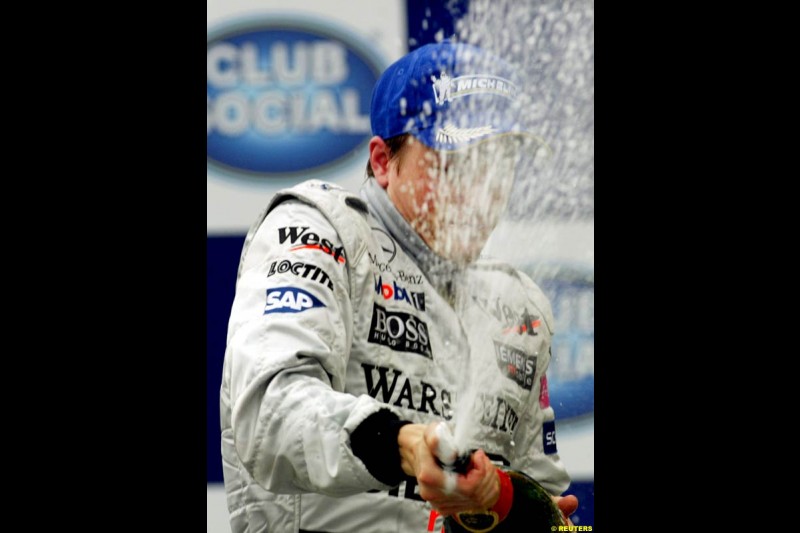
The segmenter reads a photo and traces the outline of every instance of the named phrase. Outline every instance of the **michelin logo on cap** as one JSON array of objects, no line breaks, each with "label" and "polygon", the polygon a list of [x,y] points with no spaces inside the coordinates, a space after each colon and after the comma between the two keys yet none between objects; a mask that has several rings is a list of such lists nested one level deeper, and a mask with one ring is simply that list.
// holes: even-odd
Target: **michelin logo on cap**
[{"label": "michelin logo on cap", "polygon": [[424,45],[402,57],[386,69],[376,83],[371,103],[370,120],[373,134],[385,139],[404,134],[410,134],[427,146],[436,150],[459,150],[487,137],[507,133],[526,133],[529,127],[518,107],[518,97],[522,95],[520,76],[517,68],[497,55],[474,45],[447,40]]},{"label": "michelin logo on cap", "polygon": [[507,97],[513,100],[516,96],[517,88],[511,81],[500,77],[484,75],[474,75],[451,78],[444,70],[437,79],[435,75],[431,76],[432,86],[436,104],[441,105],[458,97],[479,93],[488,93]]},{"label": "michelin logo on cap", "polygon": [[[439,78],[431,75],[432,87],[436,104],[440,106],[459,97],[481,93],[502,96],[513,100],[517,92],[516,86],[509,80],[500,77],[488,75],[468,75],[452,78],[446,71],[442,71]],[[491,125],[463,128],[457,126],[448,121],[442,126],[437,128],[436,135],[436,143],[461,144],[495,133],[499,130]]]}]

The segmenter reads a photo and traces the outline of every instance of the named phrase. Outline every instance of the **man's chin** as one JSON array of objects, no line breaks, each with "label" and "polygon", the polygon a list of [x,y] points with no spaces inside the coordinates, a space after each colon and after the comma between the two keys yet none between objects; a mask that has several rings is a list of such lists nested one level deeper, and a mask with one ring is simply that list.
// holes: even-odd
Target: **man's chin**
[{"label": "man's chin", "polygon": [[449,226],[451,231],[447,232],[445,238],[433,248],[437,255],[460,265],[467,265],[472,263],[477,260],[488,238],[490,232],[487,226],[473,227],[464,224],[458,225],[453,224]]},{"label": "man's chin", "polygon": [[436,251],[438,255],[452,262],[462,266],[466,266],[477,260],[481,252],[482,248],[467,247],[456,244],[455,245],[439,247],[441,248]]}]

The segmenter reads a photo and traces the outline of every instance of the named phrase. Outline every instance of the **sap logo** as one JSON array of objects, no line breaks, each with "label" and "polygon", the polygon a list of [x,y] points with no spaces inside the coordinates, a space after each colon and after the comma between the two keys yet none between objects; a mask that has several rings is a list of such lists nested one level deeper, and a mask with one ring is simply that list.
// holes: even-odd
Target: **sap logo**
[{"label": "sap logo", "polygon": [[555,421],[547,421],[543,423],[543,443],[544,453],[549,455],[552,454],[557,453],[556,438]]},{"label": "sap logo", "polygon": [[432,359],[432,354],[427,324],[415,316],[402,312],[388,311],[381,306],[374,304],[368,342],[385,346],[395,351],[412,352],[423,356]]},{"label": "sap logo", "polygon": [[425,294],[421,292],[410,291],[399,285],[396,281],[392,281],[392,285],[384,284],[381,276],[374,277],[376,294],[380,294],[385,300],[404,301],[418,310],[425,311]]},{"label": "sap logo", "polygon": [[270,277],[276,274],[280,274],[291,271],[294,275],[317,282],[326,286],[333,291],[333,285],[327,273],[319,267],[310,263],[296,262],[292,262],[288,260],[283,260],[279,262],[275,261],[271,263],[267,276]]},{"label": "sap logo", "polygon": [[278,229],[279,239],[279,243],[282,244],[288,239],[291,244],[296,244],[299,240],[300,244],[290,248],[290,251],[295,251],[303,249],[312,249],[321,251],[326,254],[330,255],[338,262],[342,264],[346,262],[346,258],[343,246],[335,247],[330,240],[322,238],[315,233],[311,232],[306,233],[309,227],[294,227],[284,227]]},{"label": "sap logo", "polygon": [[512,346],[493,341],[495,347],[497,364],[501,371],[506,377],[511,379],[526,390],[531,390],[533,386],[535,374],[537,357],[528,355],[524,351]]},{"label": "sap logo", "polygon": [[372,89],[386,64],[370,45],[361,41],[349,31],[331,24],[330,20],[314,21],[304,17],[283,17],[271,15],[264,19],[250,19],[245,23],[235,22],[209,32],[207,42],[207,165],[225,175],[246,178],[266,178],[291,174],[309,176],[352,164],[352,154],[366,145],[370,137],[369,109]]},{"label": "sap logo", "polygon": [[264,314],[275,313],[298,313],[311,308],[320,307],[326,307],[319,299],[305,290],[293,287],[281,287],[277,288],[266,289],[266,298],[267,301]]}]

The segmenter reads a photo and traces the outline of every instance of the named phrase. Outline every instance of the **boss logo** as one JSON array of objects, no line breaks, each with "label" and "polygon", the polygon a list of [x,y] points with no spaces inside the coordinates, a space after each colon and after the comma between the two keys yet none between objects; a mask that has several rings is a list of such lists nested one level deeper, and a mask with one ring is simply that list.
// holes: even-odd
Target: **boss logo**
[{"label": "boss logo", "polygon": [[427,324],[416,316],[406,313],[387,310],[381,306],[374,304],[369,336],[369,342],[385,346],[395,351],[412,352],[431,359],[432,355]]}]

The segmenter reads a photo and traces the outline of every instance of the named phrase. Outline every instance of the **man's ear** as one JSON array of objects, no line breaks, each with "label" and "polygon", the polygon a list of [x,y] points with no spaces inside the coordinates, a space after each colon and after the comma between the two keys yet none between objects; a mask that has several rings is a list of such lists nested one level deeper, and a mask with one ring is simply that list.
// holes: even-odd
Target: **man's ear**
[{"label": "man's ear", "polygon": [[391,157],[391,153],[389,148],[381,137],[375,136],[369,140],[369,158],[373,173],[379,185],[384,189],[388,187],[389,164]]}]

